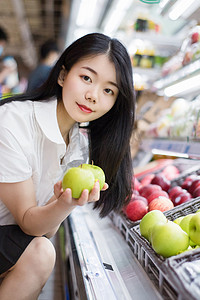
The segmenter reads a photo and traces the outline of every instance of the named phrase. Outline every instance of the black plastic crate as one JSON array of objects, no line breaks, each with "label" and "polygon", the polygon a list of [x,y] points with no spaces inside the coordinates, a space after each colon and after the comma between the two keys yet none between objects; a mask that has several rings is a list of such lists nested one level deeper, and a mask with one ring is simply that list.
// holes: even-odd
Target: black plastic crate
[{"label": "black plastic crate", "polygon": [[[181,289],[181,286],[176,279],[176,282],[171,275],[173,271],[173,266],[170,262],[181,258],[182,260],[185,256],[188,257],[194,253],[200,253],[200,249],[193,250],[168,258],[164,258],[156,253],[153,249],[150,244],[146,239],[142,237],[140,233],[139,224],[132,227],[128,236],[128,243],[133,251],[134,254],[150,278],[158,288],[161,294],[168,299],[182,299],[186,300],[188,299]],[[200,207],[200,197],[180,205],[164,213],[168,219],[172,221],[181,216],[196,212]],[[169,265],[171,266],[171,270],[169,272]],[[191,299],[194,299],[191,295]],[[137,243],[137,247],[135,246]]]}]

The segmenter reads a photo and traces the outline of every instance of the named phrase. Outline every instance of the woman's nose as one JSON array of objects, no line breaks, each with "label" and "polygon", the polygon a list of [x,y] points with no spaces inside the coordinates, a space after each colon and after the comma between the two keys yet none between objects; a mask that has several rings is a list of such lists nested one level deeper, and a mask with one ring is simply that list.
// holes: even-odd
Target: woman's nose
[{"label": "woman's nose", "polygon": [[88,91],[85,96],[85,99],[90,102],[95,103],[97,102],[97,97],[93,91],[93,93],[90,91]]}]

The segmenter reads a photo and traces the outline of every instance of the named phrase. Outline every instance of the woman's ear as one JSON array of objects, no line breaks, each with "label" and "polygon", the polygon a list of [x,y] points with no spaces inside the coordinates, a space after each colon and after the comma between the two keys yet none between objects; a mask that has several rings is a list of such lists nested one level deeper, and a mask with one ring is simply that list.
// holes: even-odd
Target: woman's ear
[{"label": "woman's ear", "polygon": [[58,84],[62,87],[63,87],[65,77],[67,72],[66,71],[64,66],[62,66],[62,68],[59,74],[58,80]]}]

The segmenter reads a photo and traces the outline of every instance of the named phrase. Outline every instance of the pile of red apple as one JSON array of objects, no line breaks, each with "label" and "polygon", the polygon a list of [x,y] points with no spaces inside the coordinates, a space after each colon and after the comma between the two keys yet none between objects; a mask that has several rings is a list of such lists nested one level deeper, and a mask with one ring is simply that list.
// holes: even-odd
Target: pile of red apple
[{"label": "pile of red apple", "polygon": [[123,211],[129,220],[133,221],[137,221],[143,218],[145,214],[150,211],[155,210],[159,210],[162,212],[169,210],[176,206],[189,201],[200,196],[200,176],[195,174],[186,177],[182,184],[179,186],[173,186],[173,182],[166,177],[164,173],[160,173],[156,174],[151,174],[146,176],[143,180],[138,180],[135,176],[133,179],[133,189],[132,198],[128,205],[125,206]]}]

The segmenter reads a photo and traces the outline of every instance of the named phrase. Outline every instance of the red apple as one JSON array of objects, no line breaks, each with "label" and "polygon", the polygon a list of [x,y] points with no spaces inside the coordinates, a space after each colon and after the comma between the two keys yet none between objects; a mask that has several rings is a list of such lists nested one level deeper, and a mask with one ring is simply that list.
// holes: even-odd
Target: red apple
[{"label": "red apple", "polygon": [[199,39],[199,33],[198,32],[194,32],[191,37],[191,40],[192,44],[195,43],[197,43]]},{"label": "red apple", "polygon": [[135,195],[139,195],[139,191],[138,190],[134,190],[131,192]]},{"label": "red apple", "polygon": [[132,221],[137,221],[139,220],[147,213],[148,209],[147,205],[142,201],[140,200],[134,200],[136,201],[131,201],[126,207],[125,213],[126,213],[127,218],[131,220]]},{"label": "red apple", "polygon": [[170,198],[173,203],[174,203],[174,201],[179,195],[184,193],[188,193],[188,191],[184,189],[180,190],[182,191],[178,191],[171,196]]},{"label": "red apple", "polygon": [[180,194],[175,198],[173,200],[174,206],[176,206],[189,201],[191,200],[191,194],[187,192],[185,193]]},{"label": "red apple", "polygon": [[184,181],[181,186],[183,189],[189,190],[190,187],[192,183],[192,180],[187,180],[189,181]]},{"label": "red apple", "polygon": [[140,190],[138,189],[142,186],[139,180],[134,176],[133,177],[132,182],[132,186],[134,190]]},{"label": "red apple", "polygon": [[153,184],[149,184],[145,186],[142,186],[139,190],[140,195],[146,198],[152,193],[157,190],[161,190],[161,187],[159,185]]},{"label": "red apple", "polygon": [[170,182],[164,175],[160,174],[156,174],[153,179],[152,178],[151,184],[155,184],[160,186],[162,189],[163,190],[167,192],[169,190],[170,186]]},{"label": "red apple", "polygon": [[155,174],[150,174],[146,175],[145,177],[142,177],[144,178],[140,180],[142,181],[140,181],[143,187],[144,186],[150,184],[151,180],[154,178]]},{"label": "red apple", "polygon": [[198,178],[192,181],[192,182],[188,190],[192,195],[194,191],[199,185],[200,187],[200,178],[198,175]]},{"label": "red apple", "polygon": [[161,196],[166,196],[164,197],[169,198],[168,194],[166,194],[168,193],[162,190],[158,190],[154,192],[147,197],[147,200],[149,204],[152,200]]},{"label": "red apple", "polygon": [[159,174],[163,174],[168,180],[171,180],[177,177],[180,173],[179,169],[175,166],[173,165],[170,165],[166,166],[162,172]]},{"label": "red apple", "polygon": [[176,186],[172,187],[168,192],[170,200],[173,196],[173,195],[177,193],[178,195],[178,192],[182,192],[182,187],[178,186]]},{"label": "red apple", "polygon": [[148,204],[148,202],[146,198],[142,196],[138,195],[132,195],[131,201],[135,201],[138,200],[143,201],[147,206]]},{"label": "red apple", "polygon": [[195,198],[200,197],[200,186],[197,186],[197,187],[194,191],[192,195],[194,199]]},{"label": "red apple", "polygon": [[163,196],[159,196],[161,197],[156,198],[150,202],[148,209],[148,211],[157,210],[159,210],[163,212],[173,208],[174,206],[174,205],[170,199]]}]

